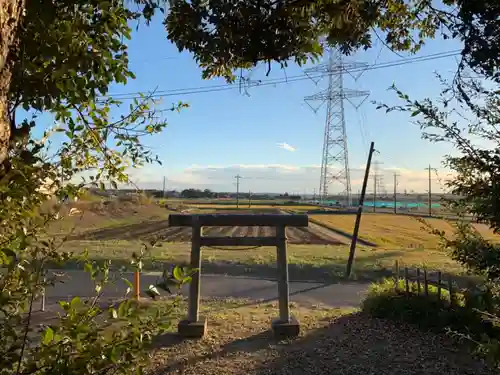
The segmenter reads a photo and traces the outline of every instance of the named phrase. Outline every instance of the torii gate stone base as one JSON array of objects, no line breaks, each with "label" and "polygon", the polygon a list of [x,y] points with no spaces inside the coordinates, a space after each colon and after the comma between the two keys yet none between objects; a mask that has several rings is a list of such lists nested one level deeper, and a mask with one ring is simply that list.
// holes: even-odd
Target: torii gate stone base
[{"label": "torii gate stone base", "polygon": [[[289,282],[287,256],[287,246],[286,227],[308,227],[308,215],[264,214],[169,214],[169,227],[192,227],[191,267],[199,270],[193,277],[189,286],[188,309],[188,317],[178,324],[178,333],[182,336],[188,338],[200,338],[205,335],[207,328],[207,322],[205,318],[199,316],[200,297],[201,251],[201,246],[275,246],[277,250],[277,262],[279,306],[279,318],[272,321],[271,326],[276,337],[280,339],[298,336],[300,329],[299,322],[290,314],[289,291]],[[274,227],[276,231],[275,237],[203,237],[202,230],[206,226],[257,226]]]}]

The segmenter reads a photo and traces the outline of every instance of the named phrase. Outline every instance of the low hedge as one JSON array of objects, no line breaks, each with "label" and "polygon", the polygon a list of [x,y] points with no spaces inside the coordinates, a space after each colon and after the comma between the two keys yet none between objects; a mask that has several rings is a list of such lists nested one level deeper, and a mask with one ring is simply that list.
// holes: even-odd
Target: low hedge
[{"label": "low hedge", "polygon": [[500,339],[500,328],[487,320],[482,312],[475,308],[468,306],[467,301],[463,294],[453,294],[453,303],[450,303],[450,296],[448,291],[443,289],[439,299],[437,287],[429,285],[429,294],[425,296],[422,290],[419,294],[417,283],[411,282],[408,294],[404,282],[400,281],[396,289],[394,279],[387,279],[372,285],[362,305],[362,310],[376,317],[408,322],[426,330],[441,332],[449,330],[468,335],[477,340],[485,335],[491,338]]}]

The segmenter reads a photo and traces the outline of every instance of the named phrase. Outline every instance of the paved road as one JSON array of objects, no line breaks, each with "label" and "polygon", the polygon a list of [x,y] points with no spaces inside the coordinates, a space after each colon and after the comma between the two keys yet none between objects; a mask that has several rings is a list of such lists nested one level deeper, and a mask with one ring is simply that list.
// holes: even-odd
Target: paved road
[{"label": "paved road", "polygon": [[[358,283],[342,283],[328,284],[313,282],[290,282],[291,301],[308,305],[323,304],[335,307],[354,307],[359,306],[363,295],[368,288],[368,284]],[[224,297],[245,298],[255,300],[272,300],[277,299],[277,284],[274,280],[258,278],[214,275],[202,275],[201,286],[201,297]],[[80,271],[65,271],[64,283],[58,283],[53,287],[47,289],[47,305],[53,304],[60,300],[70,300],[73,296],[88,297],[95,295],[93,285],[87,273]],[[107,288],[103,296],[109,298],[119,298],[123,296],[127,287],[124,281],[119,281],[118,283]],[[150,284],[154,284],[160,274],[149,273],[141,275],[141,290],[146,289]],[[128,273],[126,278],[132,281],[133,275]],[[182,292],[186,296],[187,286]]]}]

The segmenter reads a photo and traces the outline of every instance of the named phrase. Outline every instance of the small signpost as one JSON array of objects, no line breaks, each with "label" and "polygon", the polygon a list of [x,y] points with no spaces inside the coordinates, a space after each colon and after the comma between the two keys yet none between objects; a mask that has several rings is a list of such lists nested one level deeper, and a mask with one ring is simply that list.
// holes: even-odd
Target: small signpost
[{"label": "small signpost", "polygon": [[[308,227],[308,215],[268,214],[169,214],[169,227],[192,227],[191,262],[190,266],[199,270],[193,277],[189,287],[188,312],[187,318],[179,323],[178,328],[179,334],[184,337],[197,338],[203,337],[207,328],[207,322],[205,318],[199,316],[200,296],[201,257],[201,246],[273,246],[277,247],[277,261],[279,305],[279,318],[272,321],[272,328],[277,338],[284,338],[298,336],[300,329],[299,322],[290,314],[289,301],[289,282],[287,256],[287,248],[286,227]],[[274,227],[276,231],[275,237],[203,237],[203,229],[207,226],[257,226]]]}]

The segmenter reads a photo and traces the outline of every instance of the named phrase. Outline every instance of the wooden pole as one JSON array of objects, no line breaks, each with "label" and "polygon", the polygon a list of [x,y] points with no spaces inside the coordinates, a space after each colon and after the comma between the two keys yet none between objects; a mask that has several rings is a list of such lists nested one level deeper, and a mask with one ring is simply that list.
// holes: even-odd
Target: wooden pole
[{"label": "wooden pole", "polygon": [[428,278],[427,269],[424,269],[424,288],[425,296],[428,297],[429,295],[429,291]]},{"label": "wooden pole", "polygon": [[420,274],[420,270],[418,267],[416,271],[417,275],[417,285],[418,295],[422,294],[421,293],[421,289]]},{"label": "wooden pole", "polygon": [[140,299],[140,273],[139,271],[135,271],[134,274],[134,285],[135,299],[138,300]]},{"label": "wooden pole", "polygon": [[198,322],[199,318],[200,291],[201,271],[201,240],[202,230],[198,218],[193,216],[191,255],[191,268],[199,270],[192,276],[192,280],[189,286],[188,313],[188,321],[192,323]]},{"label": "wooden pole", "polygon": [[406,294],[408,295],[410,294],[409,279],[408,269],[406,266],[404,269],[405,284],[406,290]]},{"label": "wooden pole", "polygon": [[279,303],[279,318],[281,323],[286,323],[290,321],[289,298],[289,281],[287,257],[287,242],[285,226],[281,225],[276,227],[276,236],[278,241],[277,252],[278,285]]},{"label": "wooden pole", "polygon": [[350,277],[352,269],[354,258],[356,245],[360,224],[363,207],[369,176],[369,172],[371,164],[373,152],[374,152],[374,142],[371,142],[370,147],[364,178],[363,184],[360,197],[359,202],[353,234],[350,249],[349,256],[346,271],[346,278]]},{"label": "wooden pole", "polygon": [[441,300],[442,290],[442,275],[441,271],[438,271],[438,298],[439,302]]},{"label": "wooden pole", "polygon": [[45,311],[46,297],[46,289],[45,285],[46,283],[46,279],[44,275],[43,280],[43,284],[41,296],[41,304],[40,309],[43,313]]},{"label": "wooden pole", "polygon": [[395,262],[395,279],[394,277],[395,285],[395,290],[398,291],[399,287],[399,273],[400,275],[399,263],[397,259]]},{"label": "wooden pole", "polygon": [[454,302],[453,295],[453,283],[451,277],[449,277],[448,280],[448,286],[450,302],[450,306],[452,306]]}]

